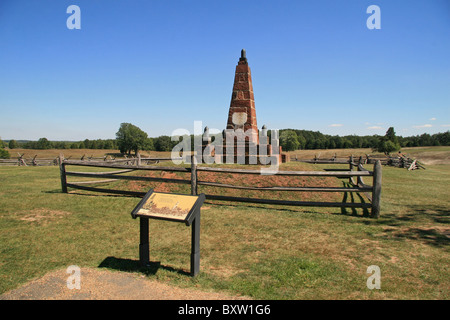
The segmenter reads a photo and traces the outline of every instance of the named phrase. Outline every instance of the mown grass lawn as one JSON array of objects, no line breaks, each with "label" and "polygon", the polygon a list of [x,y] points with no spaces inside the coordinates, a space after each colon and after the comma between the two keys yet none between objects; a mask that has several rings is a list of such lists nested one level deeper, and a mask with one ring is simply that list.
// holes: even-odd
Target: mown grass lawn
[{"label": "mown grass lawn", "polygon": [[[68,194],[61,193],[58,167],[0,167],[0,293],[13,289],[52,270],[77,265],[81,267],[97,267],[143,273],[148,277],[180,286],[225,291],[261,299],[448,299],[450,284],[449,261],[449,207],[450,165],[435,165],[417,171],[387,167],[383,167],[382,212],[378,220],[363,217],[360,208],[356,215],[336,208],[307,208],[236,204],[207,201],[203,206],[201,222],[201,272],[195,279],[185,275],[189,269],[190,247],[190,229],[182,224],[150,219],[150,260],[160,264],[145,270],[138,266],[139,222],[131,218],[130,212],[138,202],[138,198],[94,194],[72,191]],[[381,290],[368,290],[366,269],[372,265],[380,266],[381,273]]]}]

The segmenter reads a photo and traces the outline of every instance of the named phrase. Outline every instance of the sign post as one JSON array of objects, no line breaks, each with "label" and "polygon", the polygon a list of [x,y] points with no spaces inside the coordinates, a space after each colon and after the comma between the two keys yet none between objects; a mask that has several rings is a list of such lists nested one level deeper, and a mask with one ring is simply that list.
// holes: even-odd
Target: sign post
[{"label": "sign post", "polygon": [[205,198],[205,194],[195,195],[190,195],[154,192],[152,188],[143,198],[131,213],[133,219],[140,218],[140,233],[139,256],[140,262],[144,265],[148,265],[150,261],[149,256],[149,219],[155,219],[179,222],[183,222],[188,226],[192,226],[191,232],[191,262],[190,267],[192,276],[196,276],[199,272],[200,260],[200,210]]},{"label": "sign post", "polygon": [[141,217],[139,218],[140,222],[140,234],[139,255],[139,259],[142,265],[147,266],[148,266],[150,262],[149,257],[149,218],[145,217]]},{"label": "sign post", "polygon": [[191,241],[191,262],[190,266],[191,270],[191,275],[194,276],[198,274],[199,273],[200,259],[200,215],[198,212],[198,214],[194,219],[192,224]]}]

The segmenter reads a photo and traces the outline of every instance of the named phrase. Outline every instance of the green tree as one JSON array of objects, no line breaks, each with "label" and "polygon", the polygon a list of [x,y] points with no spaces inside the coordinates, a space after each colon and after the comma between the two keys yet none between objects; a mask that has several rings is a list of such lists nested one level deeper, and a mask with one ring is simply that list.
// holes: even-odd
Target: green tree
[{"label": "green tree", "polygon": [[336,147],[335,141],[331,139],[329,141],[328,148],[331,149],[335,149]]},{"label": "green tree", "polygon": [[399,143],[398,142],[398,139],[395,132],[393,127],[389,127],[385,135],[385,139],[394,143],[395,144]]},{"label": "green tree", "polygon": [[0,148],[0,159],[9,159],[10,157],[10,155],[8,151],[3,148]]},{"label": "green tree", "polygon": [[148,137],[146,133],[136,126],[130,123],[122,123],[116,135],[116,139],[118,147],[121,153],[126,153],[131,154],[131,151],[133,151],[137,154],[139,150],[143,150],[145,144]]},{"label": "green tree", "polygon": [[112,141],[108,139],[108,140],[105,141],[103,145],[103,148],[106,149],[113,149],[114,145],[113,147],[113,143]]},{"label": "green tree", "polygon": [[352,144],[351,140],[350,140],[346,138],[343,139],[342,148],[353,148],[353,144]]},{"label": "green tree", "polygon": [[161,136],[157,138],[156,139],[154,142],[154,146],[157,152],[158,151],[171,151],[172,147],[172,142],[170,137],[168,136]]},{"label": "green tree", "polygon": [[287,131],[283,131],[280,135],[280,146],[281,144],[283,150],[286,151],[290,151],[297,150],[301,144],[299,143],[297,134],[292,130],[285,130]]},{"label": "green tree", "polygon": [[8,145],[9,149],[14,149],[19,147],[17,141],[13,139],[11,140],[10,140]]},{"label": "green tree", "polygon": [[388,155],[392,152],[394,152],[400,150],[401,148],[397,138],[393,127],[390,127],[387,131],[384,137],[381,137],[378,144],[377,149],[378,152],[382,152]]},{"label": "green tree", "polygon": [[51,142],[48,139],[44,137],[45,138],[40,138],[37,142],[36,148],[39,149],[51,149],[53,146]]},{"label": "green tree", "polygon": [[145,142],[143,150],[150,151],[154,151],[155,149],[154,143],[154,139],[152,138],[147,138]]},{"label": "green tree", "polygon": [[304,136],[301,133],[297,135],[298,139],[299,145],[298,149],[305,149],[306,144],[306,140]]},{"label": "green tree", "polygon": [[389,140],[385,141],[382,141],[379,146],[378,149],[379,152],[383,152],[387,155],[388,155],[392,152],[394,152],[400,150],[400,145],[396,144],[393,142]]},{"label": "green tree", "polygon": [[436,140],[438,140],[439,144],[443,146],[447,146],[450,145],[450,131],[448,131],[444,133],[439,133],[432,136],[435,136]]},{"label": "green tree", "polygon": [[8,151],[4,149],[5,145],[3,141],[0,138],[0,159],[9,159],[10,157],[10,155]]}]

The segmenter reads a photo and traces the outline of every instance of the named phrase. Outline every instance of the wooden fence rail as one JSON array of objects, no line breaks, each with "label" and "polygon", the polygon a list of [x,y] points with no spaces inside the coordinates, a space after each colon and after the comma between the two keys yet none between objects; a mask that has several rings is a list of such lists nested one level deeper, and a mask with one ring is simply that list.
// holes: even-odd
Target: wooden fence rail
[{"label": "wooden fence rail", "polygon": [[[198,186],[208,186],[248,190],[267,191],[312,192],[360,192],[366,195],[371,203],[325,202],[297,201],[274,199],[249,198],[207,194],[205,199],[265,204],[301,206],[371,208],[371,217],[378,218],[380,214],[381,176],[381,162],[377,161],[372,172],[366,169],[361,164],[354,162],[352,157],[346,162],[350,167],[348,171],[277,171],[273,175],[282,176],[300,176],[348,178],[352,187],[320,187],[314,186],[294,187],[272,186],[268,187],[244,186],[198,180],[198,172],[214,172],[218,174],[225,173],[251,175],[261,175],[261,171],[257,169],[241,169],[209,167],[198,165],[193,155],[190,167],[174,167],[133,164],[133,165],[99,161],[64,160],[62,156],[59,161],[60,167],[62,191],[67,193],[69,188],[100,192],[144,197],[145,192],[141,192],[122,190],[117,190],[86,186],[87,184],[111,182],[122,179],[127,180],[191,184],[191,195],[198,195]],[[179,179],[156,177],[149,177],[120,174],[135,170],[145,170],[190,173],[190,179]],[[121,169],[116,171],[100,172],[87,172],[67,171],[66,166],[82,166]],[[102,178],[106,180],[75,182],[67,183],[67,176],[72,176],[96,178]],[[363,177],[372,177],[373,185],[368,185],[363,182]],[[357,183],[352,179],[357,177]]]},{"label": "wooden fence rail", "polygon": [[[366,154],[365,157],[360,156],[359,163],[362,164],[374,164],[378,161],[380,161],[382,165],[387,165],[402,168],[407,168],[409,171],[417,169],[426,169],[423,164],[418,161],[400,153],[396,156],[390,156],[378,154],[376,155],[372,155]],[[316,156],[312,159],[298,159],[296,154],[295,157],[291,158],[291,161],[296,161],[315,164],[348,164],[350,160],[348,160],[345,158],[339,158],[335,155],[334,157],[327,159],[321,159]]]},{"label": "wooden fence rail", "polygon": [[58,165],[58,158],[37,158],[37,155],[32,158],[24,158],[24,154],[20,155],[16,158],[10,159],[0,159],[0,165],[4,165],[25,166],[45,166]]},{"label": "wooden fence rail", "polygon": [[[115,163],[123,163],[129,165],[140,165],[144,163],[148,164],[156,162],[157,163],[161,161],[171,160],[175,160],[176,159],[168,158],[142,157],[139,156],[135,157],[127,157],[124,159],[117,159],[109,156],[97,157],[92,156],[88,157],[84,154],[80,159],[80,161],[87,162],[91,162],[98,163],[96,162]],[[59,165],[59,157],[49,158],[38,158],[36,154],[32,157],[25,158],[25,154],[21,154],[17,153],[18,155],[17,157],[8,159],[0,159],[0,165],[21,166],[46,166]],[[176,160],[183,160],[183,158],[179,156]]]}]

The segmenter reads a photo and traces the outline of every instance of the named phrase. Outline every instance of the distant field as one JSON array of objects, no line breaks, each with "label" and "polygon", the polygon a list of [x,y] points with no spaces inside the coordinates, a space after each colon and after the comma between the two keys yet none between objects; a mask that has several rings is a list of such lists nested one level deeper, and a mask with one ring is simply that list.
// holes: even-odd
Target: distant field
[{"label": "distant field", "polygon": [[[32,149],[14,149],[8,150],[13,158],[20,154],[25,154],[24,158],[33,158],[36,154],[38,158],[50,158],[57,157],[62,153],[66,159],[70,157],[74,159],[81,158],[83,155],[87,157],[96,157],[113,156],[117,157],[121,155],[118,150],[93,149],[65,149],[61,150],[55,149],[42,150]],[[425,147],[403,148],[402,153],[417,159],[425,164],[450,164],[450,146],[440,146],[436,147]],[[366,154],[373,155],[381,155],[381,153],[375,153],[369,148],[361,148],[357,149],[328,149],[306,150],[299,150],[287,152],[293,159],[296,155],[298,159],[311,159],[316,156],[319,158],[331,158],[336,155],[338,157],[348,157],[352,155],[355,157],[366,156]],[[143,151],[140,154],[145,157],[170,157],[171,152]]]},{"label": "distant field", "polygon": [[409,148],[405,148],[401,151],[407,154],[414,158],[416,158],[425,164],[429,165],[436,164],[450,164],[450,146],[439,146],[437,147],[423,147]]},{"label": "distant field", "polygon": [[[38,158],[55,158],[62,154],[63,154],[65,158],[80,159],[83,155],[86,157],[102,157],[107,156],[120,157],[120,152],[114,149],[110,150],[106,149],[48,149],[44,150],[34,149],[8,149],[12,159],[20,154],[24,154],[24,158],[33,158],[36,154]],[[143,151],[141,152],[141,156],[170,157],[171,152]]]},{"label": "distant field", "polygon": [[[71,265],[137,272],[150,278],[182,287],[194,287],[250,296],[256,299],[450,299],[450,196],[450,164],[428,165],[426,170],[409,170],[383,166],[382,209],[379,220],[362,217],[362,210],[330,208],[304,208],[207,201],[202,209],[201,250],[201,272],[197,278],[186,277],[182,272],[189,270],[189,249],[190,229],[180,224],[154,220],[150,221],[150,260],[161,262],[158,269],[143,270],[137,267],[139,236],[139,222],[130,218],[130,212],[138,202],[139,198],[103,195],[73,190],[68,194],[61,193],[59,167],[0,167],[0,294],[56,269],[66,268]],[[367,269],[372,264],[381,268],[381,290],[370,290],[366,287]],[[150,185],[131,182],[121,184],[122,188],[145,190],[158,186],[163,191],[185,191],[169,184]],[[408,154],[425,155],[431,151],[437,159],[445,158],[449,147],[408,149]],[[321,170],[330,166],[290,162],[282,165],[282,169]],[[72,156],[100,156],[115,150],[75,150]],[[59,155],[60,150],[44,150],[41,156]],[[341,185],[341,180],[334,178],[326,184]],[[223,189],[215,192],[239,192],[235,190]],[[219,181],[226,181],[234,177],[226,175]],[[358,150],[338,150],[353,153],[356,157]],[[328,193],[327,197],[342,199],[337,195]],[[243,180],[238,182],[253,184],[257,182]],[[69,156],[71,150],[64,150],[65,157]],[[36,150],[22,150],[31,154]],[[287,199],[296,196],[287,194]]]},{"label": "distant field", "polygon": [[[405,155],[418,160],[425,164],[450,164],[450,146],[438,146],[436,147],[422,147],[402,148],[401,153]],[[361,148],[357,149],[328,149],[324,150],[320,149],[314,150],[300,150],[288,152],[293,158],[297,155],[297,159],[311,159],[316,156],[319,158],[332,158],[335,154],[338,158],[343,157],[348,157],[352,155],[357,158],[361,156],[365,157],[367,154],[372,155],[383,155],[380,153],[372,152],[372,149],[368,148]]]}]

